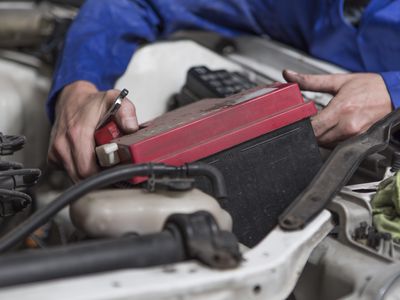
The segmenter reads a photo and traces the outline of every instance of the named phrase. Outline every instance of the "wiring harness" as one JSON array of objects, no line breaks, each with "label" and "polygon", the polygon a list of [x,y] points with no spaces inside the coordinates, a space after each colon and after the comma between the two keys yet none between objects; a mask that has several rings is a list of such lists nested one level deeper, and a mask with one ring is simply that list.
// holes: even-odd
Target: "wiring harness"
[{"label": "wiring harness", "polygon": [[[39,169],[24,168],[22,164],[17,162],[1,160],[0,156],[0,217],[9,217],[13,216],[30,205],[31,205],[32,201],[31,197],[27,193],[28,188],[36,184],[41,174]],[[22,149],[25,143],[26,139],[24,136],[14,135],[5,135],[0,132],[0,155],[2,156],[11,155]]]}]

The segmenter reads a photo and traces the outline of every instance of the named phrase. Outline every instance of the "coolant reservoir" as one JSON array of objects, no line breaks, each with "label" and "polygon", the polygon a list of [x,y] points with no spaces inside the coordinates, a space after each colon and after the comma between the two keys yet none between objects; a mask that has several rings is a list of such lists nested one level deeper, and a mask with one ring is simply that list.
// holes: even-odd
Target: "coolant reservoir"
[{"label": "coolant reservoir", "polygon": [[139,189],[114,189],[110,190],[102,190],[91,193],[79,200],[70,207],[70,213],[73,224],[79,229],[91,237],[115,237],[130,233],[146,234],[160,232],[168,216],[175,213],[190,213],[201,210],[208,211],[213,215],[221,229],[227,230],[231,230],[232,226],[232,220],[230,215],[224,210],[220,206],[214,198],[196,189],[188,191],[158,191],[154,193]]}]

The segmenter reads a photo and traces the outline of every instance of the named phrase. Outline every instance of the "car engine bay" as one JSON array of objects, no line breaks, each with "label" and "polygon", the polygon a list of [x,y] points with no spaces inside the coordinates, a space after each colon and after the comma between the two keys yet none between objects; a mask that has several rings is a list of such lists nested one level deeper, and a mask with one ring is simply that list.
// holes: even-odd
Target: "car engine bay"
[{"label": "car engine bay", "polygon": [[135,103],[141,129],[135,134],[123,135],[110,123],[100,128],[96,150],[98,162],[105,170],[74,185],[63,170],[46,162],[50,126],[45,111],[46,96],[50,88],[52,73],[65,33],[83,1],[0,1],[0,190],[0,299],[55,299],[135,299],[294,299],[298,300],[337,299],[400,299],[400,241],[397,236],[383,231],[375,222],[377,211],[373,196],[390,184],[395,188],[400,164],[399,146],[400,112],[396,110],[362,134],[338,144],[333,150],[318,147],[309,119],[332,99],[332,95],[300,91],[297,85],[285,83],[280,70],[287,68],[314,74],[347,73],[343,69],[312,57],[265,37],[243,37],[228,39],[206,32],[179,32],[169,39],[141,47],[132,59],[125,73],[116,84],[115,89],[128,89]]}]

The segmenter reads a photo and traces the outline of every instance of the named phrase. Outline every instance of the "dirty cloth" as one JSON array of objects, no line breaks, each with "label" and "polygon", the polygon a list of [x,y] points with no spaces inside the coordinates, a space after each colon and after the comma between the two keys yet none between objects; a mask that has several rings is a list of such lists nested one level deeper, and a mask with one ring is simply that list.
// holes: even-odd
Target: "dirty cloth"
[{"label": "dirty cloth", "polygon": [[372,207],[373,211],[373,221],[374,225],[379,232],[386,232],[391,234],[393,239],[400,242],[400,171],[393,176],[387,179],[380,183],[378,190],[371,202]]}]

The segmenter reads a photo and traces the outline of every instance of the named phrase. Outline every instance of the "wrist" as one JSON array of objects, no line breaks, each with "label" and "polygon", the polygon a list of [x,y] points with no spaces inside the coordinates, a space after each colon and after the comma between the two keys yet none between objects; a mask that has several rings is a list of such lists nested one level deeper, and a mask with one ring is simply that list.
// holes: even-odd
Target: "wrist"
[{"label": "wrist", "polygon": [[65,86],[62,90],[60,94],[59,98],[63,98],[66,96],[68,97],[72,95],[76,96],[78,95],[85,94],[89,94],[98,92],[98,90],[96,86],[92,83],[88,81],[80,80],[79,80]]},{"label": "wrist", "polygon": [[80,102],[86,96],[98,92],[97,87],[92,83],[88,81],[79,80],[65,86],[60,92],[56,102],[55,109],[57,114],[58,107],[63,106],[67,103],[76,102]]}]

